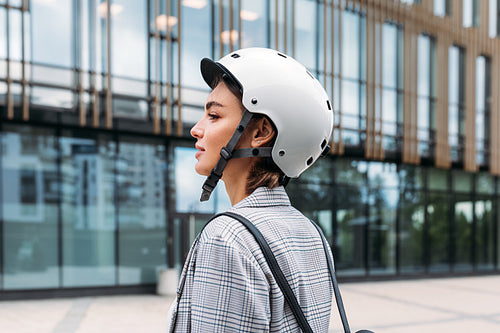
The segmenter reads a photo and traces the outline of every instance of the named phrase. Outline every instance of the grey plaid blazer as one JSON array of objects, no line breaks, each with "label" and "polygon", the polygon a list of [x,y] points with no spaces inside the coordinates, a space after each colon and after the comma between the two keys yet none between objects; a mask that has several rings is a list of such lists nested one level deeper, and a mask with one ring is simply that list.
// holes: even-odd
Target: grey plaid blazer
[{"label": "grey plaid blazer", "polygon": [[[169,332],[300,332],[300,329],[266,262],[258,244],[253,237],[240,222],[226,216],[220,216],[208,224],[194,242],[186,260],[181,276],[176,301],[172,304]],[[333,289],[321,239],[312,223],[292,206],[283,187],[273,189],[259,188],[251,195],[228,210],[244,216],[251,221],[261,232],[267,241],[298,300],[314,332],[328,332]]]}]

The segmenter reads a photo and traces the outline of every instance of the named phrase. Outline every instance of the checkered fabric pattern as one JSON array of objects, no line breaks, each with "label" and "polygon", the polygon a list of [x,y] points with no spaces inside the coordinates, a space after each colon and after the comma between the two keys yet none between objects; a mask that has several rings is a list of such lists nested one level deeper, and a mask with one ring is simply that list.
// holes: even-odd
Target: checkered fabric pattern
[{"label": "checkered fabric pattern", "polygon": [[[301,331],[273,276],[258,244],[241,222],[226,216],[220,216],[209,223],[193,243],[182,272],[176,301],[173,306],[170,328],[171,332],[299,332]],[[314,332],[328,332],[333,289],[321,239],[312,223],[292,206],[283,187],[273,189],[259,188],[252,194],[229,210],[246,217],[259,229],[268,243],[299,302]]]}]

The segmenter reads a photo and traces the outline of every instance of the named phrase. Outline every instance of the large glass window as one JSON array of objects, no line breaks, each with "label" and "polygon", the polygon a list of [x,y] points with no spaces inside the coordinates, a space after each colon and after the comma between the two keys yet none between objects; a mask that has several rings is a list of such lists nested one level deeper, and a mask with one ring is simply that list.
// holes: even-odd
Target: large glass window
[{"label": "large glass window", "polygon": [[3,289],[14,289],[55,288],[59,286],[58,244],[58,213],[59,189],[57,181],[57,155],[54,131],[25,126],[4,126],[2,136],[2,167],[1,171],[3,227],[2,241],[3,263]]},{"label": "large glass window", "polygon": [[309,0],[298,0],[295,4],[295,42],[296,46],[294,58],[308,68],[313,69],[317,68],[315,52],[310,52],[317,49],[316,40],[317,30],[316,32],[317,9],[316,11],[317,2]]},{"label": "large glass window", "polygon": [[464,154],[465,130],[465,53],[463,49],[457,46],[453,46],[449,48],[449,80],[448,78],[449,86],[448,124],[448,141],[451,152],[451,160],[454,162],[462,161]]},{"label": "large glass window", "polygon": [[350,275],[364,275],[366,272],[366,232],[368,225],[367,211],[368,206],[367,183],[367,171],[368,167],[367,162],[347,160],[343,160],[338,162],[335,169],[338,182],[335,187],[335,201],[336,213],[334,217],[337,227],[337,234],[334,243],[334,250],[336,250],[336,264],[339,270],[339,275],[349,276]]},{"label": "large glass window", "polygon": [[463,0],[462,12],[463,24],[464,27],[477,27],[479,26],[480,16],[480,10],[479,6],[482,1],[478,0]]},{"label": "large glass window", "polygon": [[63,231],[63,287],[114,285],[116,281],[115,262],[115,193],[114,189],[115,175],[115,143],[104,135],[84,137],[79,137],[74,133],[65,130],[60,140],[61,158],[61,180],[62,194],[61,207]]},{"label": "large glass window", "polygon": [[434,0],[434,15],[442,17],[449,15],[450,15],[451,9],[451,0]]},{"label": "large glass window", "polygon": [[194,1],[182,1],[182,13],[183,17],[182,24],[182,43],[181,54],[182,58],[181,67],[182,78],[185,82],[185,85],[191,88],[207,88],[206,84],[203,80],[199,71],[199,63],[202,58],[212,56],[212,38],[211,33],[212,29],[211,20],[211,14],[209,1]]},{"label": "large glass window", "polygon": [[420,35],[418,39],[418,127],[419,152],[422,157],[429,157],[433,156],[435,129],[435,107],[436,93],[435,84],[436,80],[435,59],[436,54],[435,47],[435,42],[433,38],[427,35]]},{"label": "large glass window", "polygon": [[401,168],[399,175],[400,177],[400,194],[399,219],[399,265],[401,273],[407,274],[424,272],[424,244],[423,240],[425,217],[425,201],[423,189],[423,168],[412,166],[405,166]]},{"label": "large glass window", "polygon": [[370,275],[393,274],[396,272],[396,226],[397,208],[399,199],[398,184],[398,174],[395,164],[381,163],[372,162],[369,165],[368,175],[370,188],[369,193],[369,237],[368,241],[369,247],[369,263]]},{"label": "large glass window", "polygon": [[119,284],[130,284],[155,283],[158,269],[166,265],[167,244],[166,239],[166,203],[167,185],[166,181],[167,171],[165,146],[149,140],[129,137],[119,140],[116,169],[117,187],[119,254]]},{"label": "large glass window", "polygon": [[472,179],[473,175],[470,173],[459,171],[454,171],[453,175],[454,207],[452,211],[454,215],[453,220],[453,230],[454,254],[453,269],[457,272],[471,271],[473,266],[473,234],[474,212],[474,204],[472,195],[473,185]]},{"label": "large glass window", "polygon": [[361,132],[365,129],[366,121],[366,63],[365,50],[366,46],[365,25],[365,18],[358,13],[350,11],[344,11],[342,14],[342,63],[341,102],[340,110],[343,141],[346,146],[359,146],[361,143]]},{"label": "large glass window", "polygon": [[241,31],[242,37],[241,44],[242,48],[251,47],[268,47],[267,32],[266,0],[241,0],[241,7],[240,16],[242,21],[241,24]]},{"label": "large glass window", "polygon": [[491,80],[491,67],[489,57],[481,56],[476,59],[476,115],[475,119],[476,123],[476,160],[479,165],[487,165],[489,161],[490,121]]},{"label": "large glass window", "polygon": [[[32,14],[32,44],[33,60],[35,63],[66,67],[70,68],[74,63],[72,56],[72,51],[73,47],[72,43],[73,21],[73,7],[71,1],[61,0],[55,0],[51,1],[31,1],[30,9]],[[51,17],[56,19],[47,19]]]},{"label": "large glass window", "polygon": [[476,175],[476,188],[477,198],[475,202],[475,261],[478,270],[492,270],[495,266],[494,260],[495,232],[494,212],[493,209],[494,180],[492,176],[485,172],[482,172]]},{"label": "large glass window", "polygon": [[397,25],[386,23],[383,26],[382,67],[383,71],[382,76],[383,91],[382,92],[382,119],[383,146],[385,151],[396,151],[401,149],[402,125],[402,102],[403,90],[402,69],[402,59],[401,55],[402,39],[402,31]]},{"label": "large glass window", "polygon": [[174,158],[175,164],[174,168],[175,190],[175,205],[177,212],[190,213],[213,213],[225,210],[231,206],[229,199],[226,193],[223,181],[219,181],[218,185],[212,194],[210,200],[200,203],[201,189],[206,177],[199,175],[195,172],[195,166],[196,162],[195,155],[196,151],[194,148],[182,147],[176,147],[174,151]]}]

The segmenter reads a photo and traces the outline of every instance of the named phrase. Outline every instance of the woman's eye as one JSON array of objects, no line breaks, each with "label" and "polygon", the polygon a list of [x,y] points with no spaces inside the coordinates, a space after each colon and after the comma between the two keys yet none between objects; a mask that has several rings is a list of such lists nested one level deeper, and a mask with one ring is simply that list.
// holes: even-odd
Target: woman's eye
[{"label": "woman's eye", "polygon": [[209,116],[208,114],[209,118],[213,120],[216,119],[221,118],[216,114],[209,114]]}]

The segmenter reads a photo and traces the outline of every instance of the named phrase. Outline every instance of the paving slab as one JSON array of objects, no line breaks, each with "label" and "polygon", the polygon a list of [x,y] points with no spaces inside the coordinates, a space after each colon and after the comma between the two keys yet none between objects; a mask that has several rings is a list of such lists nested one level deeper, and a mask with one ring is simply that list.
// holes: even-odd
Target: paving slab
[{"label": "paving slab", "polygon": [[[490,276],[428,279],[393,281],[344,283],[340,285],[352,332],[363,328],[370,329],[378,333],[438,333],[449,332],[458,333],[481,332],[500,332],[500,274]],[[0,301],[0,333],[99,333],[165,332],[166,316],[173,297],[154,295],[122,295],[117,296],[82,297],[40,300]],[[330,333],[343,333],[341,322],[335,307],[332,312]]]}]

